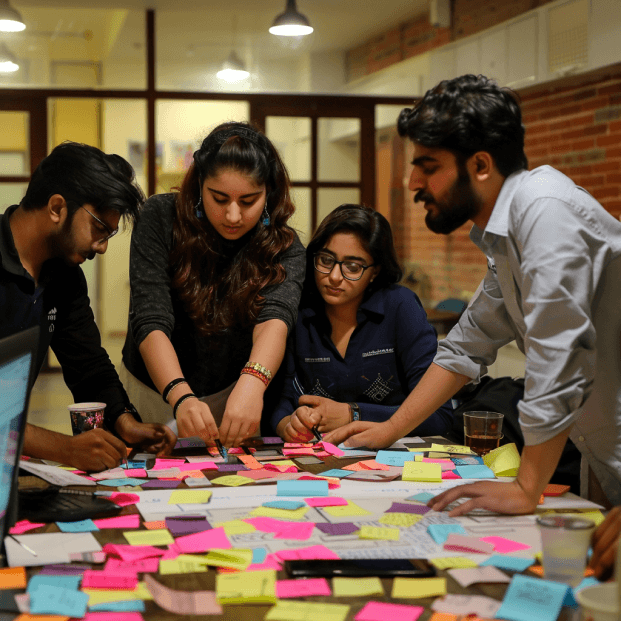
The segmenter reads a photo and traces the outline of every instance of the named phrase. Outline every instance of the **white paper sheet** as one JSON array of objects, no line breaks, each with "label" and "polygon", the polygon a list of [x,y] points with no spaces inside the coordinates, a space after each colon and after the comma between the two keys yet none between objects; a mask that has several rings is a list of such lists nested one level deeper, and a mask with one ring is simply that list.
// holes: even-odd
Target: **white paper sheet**
[{"label": "white paper sheet", "polygon": [[91,533],[42,533],[27,535],[17,535],[13,537],[23,543],[36,553],[36,557],[25,549],[11,537],[6,537],[4,541],[9,566],[28,566],[70,562],[69,554],[74,553],[94,552],[103,549]]},{"label": "white paper sheet", "polygon": [[73,473],[54,466],[33,463],[28,460],[20,460],[19,467],[39,477],[52,484],[60,486],[77,485],[92,486],[96,486],[96,483]]}]

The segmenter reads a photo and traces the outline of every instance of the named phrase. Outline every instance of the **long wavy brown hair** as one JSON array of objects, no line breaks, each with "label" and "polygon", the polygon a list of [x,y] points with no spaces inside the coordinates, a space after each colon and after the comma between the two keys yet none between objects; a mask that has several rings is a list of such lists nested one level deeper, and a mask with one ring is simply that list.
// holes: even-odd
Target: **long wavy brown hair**
[{"label": "long wavy brown hair", "polygon": [[[199,150],[194,153],[194,162],[187,172],[176,197],[176,217],[173,227],[173,245],[170,255],[173,287],[177,292],[186,312],[200,334],[205,336],[220,333],[234,326],[250,326],[255,324],[264,301],[261,291],[267,287],[284,282],[285,271],[278,258],[294,243],[295,233],[287,222],[295,210],[290,196],[290,180],[286,169],[277,151],[267,137],[249,124],[229,122],[218,126],[204,140]],[[270,220],[268,225],[263,224],[263,217],[249,234],[247,240],[231,259],[231,242],[224,239],[214,228],[205,216],[201,204],[201,190],[205,179],[218,174],[225,169],[231,169],[251,177],[257,185],[266,185],[266,207]]]}]

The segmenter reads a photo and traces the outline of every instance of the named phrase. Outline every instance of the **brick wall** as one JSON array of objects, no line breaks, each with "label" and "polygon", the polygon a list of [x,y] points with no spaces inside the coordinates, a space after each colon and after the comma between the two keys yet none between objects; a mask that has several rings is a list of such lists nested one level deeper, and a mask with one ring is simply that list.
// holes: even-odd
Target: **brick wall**
[{"label": "brick wall", "polygon": [[[615,218],[621,216],[621,63],[607,68],[519,91],[526,129],[526,151],[531,169],[547,163],[560,170],[590,192]],[[406,189],[400,198],[396,187],[391,214],[396,243],[401,260],[414,262],[429,282],[425,303],[431,306],[443,299],[450,297],[469,299],[485,273],[486,261],[482,254],[468,238],[470,223],[448,236],[434,235],[424,225],[425,210],[413,206],[412,193]],[[402,175],[396,175],[396,186],[400,177],[407,188],[411,147],[401,140],[394,132],[395,148],[406,149]]]}]

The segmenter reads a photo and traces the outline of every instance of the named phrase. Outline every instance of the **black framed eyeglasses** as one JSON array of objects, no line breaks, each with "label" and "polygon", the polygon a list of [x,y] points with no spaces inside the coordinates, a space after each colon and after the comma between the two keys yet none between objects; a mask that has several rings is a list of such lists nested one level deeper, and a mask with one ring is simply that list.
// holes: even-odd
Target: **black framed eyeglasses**
[{"label": "black framed eyeglasses", "polygon": [[355,281],[361,279],[366,269],[374,266],[376,264],[365,265],[355,261],[338,261],[330,254],[319,252],[314,255],[314,266],[316,271],[325,274],[331,273],[334,268],[338,263],[342,275],[346,280]]},{"label": "black framed eyeglasses", "polygon": [[118,227],[112,231],[107,224],[97,217],[87,209],[83,206],[79,206],[83,209],[102,226],[103,226],[107,233],[107,235],[101,239],[95,242],[98,245],[103,245],[107,241],[118,233],[119,229]]}]

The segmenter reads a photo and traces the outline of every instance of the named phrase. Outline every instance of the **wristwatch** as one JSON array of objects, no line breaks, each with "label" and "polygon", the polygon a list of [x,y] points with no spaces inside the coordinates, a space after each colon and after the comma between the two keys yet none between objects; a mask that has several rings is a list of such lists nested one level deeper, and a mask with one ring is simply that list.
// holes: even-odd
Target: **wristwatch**
[{"label": "wristwatch", "polygon": [[348,404],[350,408],[352,422],[358,421],[361,420],[361,414],[360,409],[357,403],[351,402],[348,403]]}]

